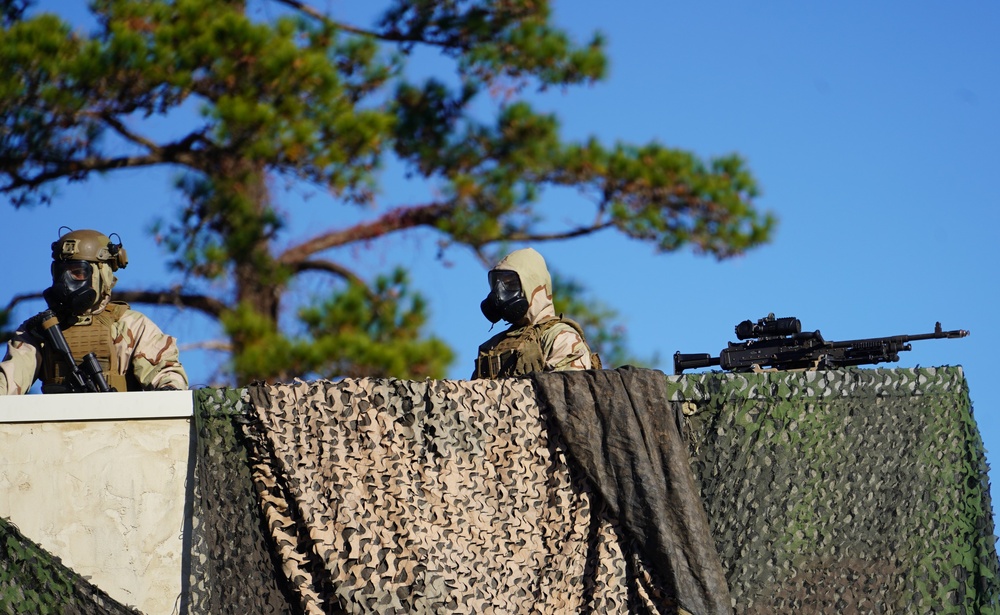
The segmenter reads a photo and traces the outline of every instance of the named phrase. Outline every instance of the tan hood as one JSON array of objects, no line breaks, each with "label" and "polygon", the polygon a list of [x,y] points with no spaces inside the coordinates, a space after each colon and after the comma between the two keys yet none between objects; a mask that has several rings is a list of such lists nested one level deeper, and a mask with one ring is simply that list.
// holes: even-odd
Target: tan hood
[{"label": "tan hood", "polygon": [[86,313],[90,314],[97,314],[101,312],[105,309],[111,298],[111,292],[118,280],[110,266],[105,263],[93,263],[94,267],[93,282],[95,288],[99,289],[99,296],[95,306]]},{"label": "tan hood", "polygon": [[529,302],[528,310],[524,321],[515,324],[534,324],[555,316],[554,310],[551,278],[544,259],[541,254],[530,247],[512,252],[498,263],[494,268],[498,270],[511,270],[518,274],[522,287]]}]

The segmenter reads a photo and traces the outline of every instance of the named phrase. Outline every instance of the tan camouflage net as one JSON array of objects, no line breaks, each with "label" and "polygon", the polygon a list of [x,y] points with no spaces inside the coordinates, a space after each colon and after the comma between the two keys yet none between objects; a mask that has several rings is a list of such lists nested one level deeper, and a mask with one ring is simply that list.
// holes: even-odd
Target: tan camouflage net
[{"label": "tan camouflage net", "polygon": [[632,554],[636,552],[584,481],[568,468],[563,448],[547,431],[528,380],[481,381],[409,381],[364,379],[249,388],[262,427],[253,438],[259,445],[255,472],[269,524],[285,564],[285,574],[297,586],[306,613],[568,613],[677,612],[676,605]]},{"label": "tan camouflage net", "polygon": [[668,378],[672,401],[688,411],[693,462],[738,613],[998,613],[1000,585],[986,461],[962,369],[952,367],[933,369],[851,369],[826,372],[688,375]]}]

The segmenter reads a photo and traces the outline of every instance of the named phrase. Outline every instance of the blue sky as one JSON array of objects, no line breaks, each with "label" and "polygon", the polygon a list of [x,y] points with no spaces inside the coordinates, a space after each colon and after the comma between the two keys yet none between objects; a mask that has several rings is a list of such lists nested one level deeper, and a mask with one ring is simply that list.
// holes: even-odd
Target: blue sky
[{"label": "blue sky", "polygon": [[[962,365],[968,378],[974,409],[993,468],[1000,464],[1000,389],[990,381],[998,373],[997,232],[1000,222],[997,171],[1000,161],[1000,4],[985,1],[880,3],[555,1],[555,20],[583,41],[596,28],[607,36],[611,71],[603,83],[533,96],[534,105],[559,113],[567,140],[596,136],[606,143],[657,141],[707,157],[739,152],[763,187],[757,204],[780,219],[772,244],[723,263],[685,253],[658,256],[648,246],[606,234],[559,245],[536,245],[554,269],[585,282],[593,294],[620,312],[637,356],[659,355],[663,371],[671,374],[674,351],[718,353],[731,339],[735,323],[767,315],[798,316],[806,330],[820,329],[828,340],[930,332],[937,320],[947,329],[970,329],[968,339],[918,341],[897,366]],[[51,207],[22,211],[0,208],[7,253],[16,256],[16,266],[6,268],[1,300],[48,285],[49,246],[61,225],[120,233],[132,264],[119,274],[121,288],[178,283],[164,268],[165,256],[145,234],[150,221],[178,204],[168,171],[124,173],[69,186]],[[362,275],[373,275],[401,262],[411,266],[416,284],[432,299],[432,328],[459,352],[450,378],[468,377],[476,346],[490,335],[478,306],[486,290],[485,269],[462,251],[450,251],[441,263],[433,236],[415,233],[353,256]],[[209,384],[219,356],[190,346],[215,337],[216,332],[197,314],[144,309],[186,348],[182,355],[194,385]],[[301,240],[343,212],[320,195],[305,200],[293,193],[280,197],[297,222],[283,241]],[[557,217],[583,204],[578,195],[566,191],[545,193],[543,204]],[[421,187],[394,180],[385,187],[384,203],[402,203],[420,194]],[[352,3],[317,3],[336,12]],[[38,305],[16,315],[27,318]]]}]

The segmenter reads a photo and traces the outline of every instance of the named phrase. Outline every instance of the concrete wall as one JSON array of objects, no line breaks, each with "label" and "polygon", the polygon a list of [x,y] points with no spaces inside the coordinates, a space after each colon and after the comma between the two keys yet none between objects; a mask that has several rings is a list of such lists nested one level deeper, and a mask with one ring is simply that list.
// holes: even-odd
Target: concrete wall
[{"label": "concrete wall", "polygon": [[188,471],[192,408],[191,391],[162,392],[54,395],[0,396],[0,515],[14,523],[20,531],[120,602],[152,615],[177,613],[182,586],[186,485]]}]

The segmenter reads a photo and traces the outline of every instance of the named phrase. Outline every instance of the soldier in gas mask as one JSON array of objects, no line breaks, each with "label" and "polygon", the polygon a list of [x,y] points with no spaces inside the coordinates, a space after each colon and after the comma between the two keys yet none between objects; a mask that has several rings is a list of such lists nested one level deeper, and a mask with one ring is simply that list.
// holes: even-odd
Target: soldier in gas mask
[{"label": "soldier in gas mask", "polygon": [[[52,286],[43,292],[46,302],[58,318],[58,325],[77,362],[89,353],[94,353],[110,388],[121,391],[187,389],[189,380],[180,362],[176,339],[162,332],[147,316],[130,308],[128,304],[111,300],[111,291],[117,281],[114,272],[127,266],[128,259],[122,244],[95,230],[79,230],[66,233],[52,244]],[[28,326],[30,319],[20,326],[9,343],[5,359],[0,364],[0,394],[25,394],[36,380],[41,380],[43,393],[68,392],[66,359],[47,346],[39,335]]]},{"label": "soldier in gas mask", "polygon": [[487,274],[491,292],[481,304],[482,313],[494,324],[502,319],[512,326],[480,345],[472,378],[501,378],[518,376],[537,371],[600,369],[600,359],[589,349],[579,324],[554,312],[551,278],[543,257],[535,249],[527,248],[510,253]]}]

